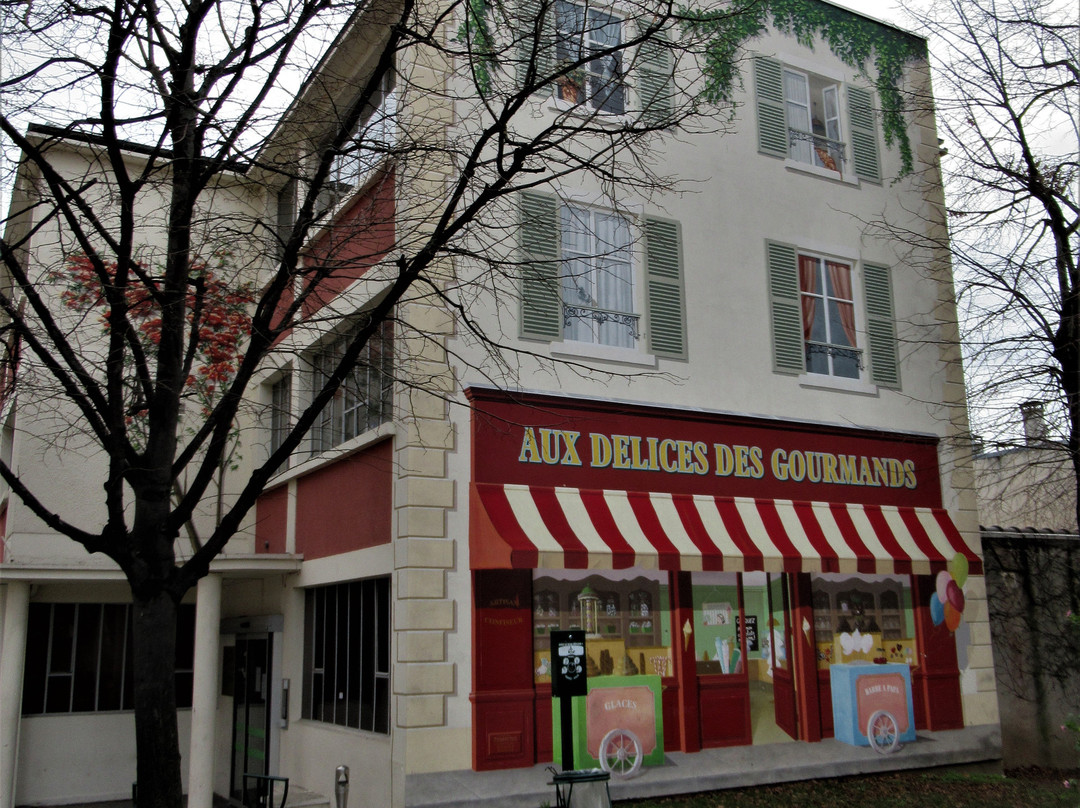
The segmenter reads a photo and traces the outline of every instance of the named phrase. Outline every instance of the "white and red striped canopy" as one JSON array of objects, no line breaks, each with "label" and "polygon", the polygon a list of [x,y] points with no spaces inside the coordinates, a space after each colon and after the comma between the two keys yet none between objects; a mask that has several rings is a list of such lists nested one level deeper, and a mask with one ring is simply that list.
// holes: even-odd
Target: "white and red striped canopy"
[{"label": "white and red striped canopy", "polygon": [[598,569],[635,567],[672,570],[899,573],[928,574],[944,568],[958,552],[967,557],[972,573],[982,574],[981,559],[966,542],[946,511],[940,509],[642,492],[473,483],[472,492],[471,565],[475,569],[495,568]]}]

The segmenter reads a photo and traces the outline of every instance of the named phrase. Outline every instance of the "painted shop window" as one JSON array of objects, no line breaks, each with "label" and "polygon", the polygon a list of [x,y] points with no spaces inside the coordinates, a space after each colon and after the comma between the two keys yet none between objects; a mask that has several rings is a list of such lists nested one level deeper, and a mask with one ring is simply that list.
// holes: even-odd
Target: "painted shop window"
[{"label": "painted shop window", "polygon": [[302,718],[385,734],[389,734],[390,712],[389,654],[390,638],[390,582],[388,577],[383,577],[308,589],[306,593],[305,615],[304,684],[302,707]]},{"label": "painted shop window", "polygon": [[[312,433],[312,446],[315,453],[330,449],[390,420],[392,416],[392,397],[394,373],[392,323],[388,320],[383,322],[364,347],[353,369],[346,377],[330,402],[323,410]],[[321,348],[311,360],[314,367],[313,391],[318,392],[339,362],[352,336],[344,336]]]},{"label": "painted shop window", "polygon": [[824,669],[831,663],[882,662],[917,664],[911,587],[909,577],[896,575],[861,576],[833,573],[812,575],[812,596],[818,667]]},{"label": "painted shop window", "polygon": [[[22,709],[23,715],[133,710],[133,676],[131,606],[126,604],[65,603],[31,603],[29,608]],[[181,603],[177,614],[176,697],[178,707],[189,708],[192,702],[195,606]]]},{"label": "painted shop window", "polygon": [[586,633],[587,673],[591,676],[673,675],[668,587],[666,575],[637,571],[606,571],[603,575],[573,570],[547,571],[536,570],[533,583],[533,621],[535,682],[550,682],[550,634],[551,630],[584,629]]},{"label": "painted shop window", "polygon": [[[712,573],[693,574],[694,636],[697,672],[701,675],[719,674],[724,675],[745,674],[746,662],[740,638],[740,597],[737,573]],[[756,615],[752,622],[756,628],[757,620]]]}]

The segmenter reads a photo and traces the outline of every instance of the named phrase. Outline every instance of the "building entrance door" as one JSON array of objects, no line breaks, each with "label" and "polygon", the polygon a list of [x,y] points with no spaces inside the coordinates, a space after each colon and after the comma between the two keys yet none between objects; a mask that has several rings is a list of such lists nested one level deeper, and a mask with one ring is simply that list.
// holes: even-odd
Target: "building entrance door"
[{"label": "building entrance door", "polygon": [[269,775],[271,724],[270,695],[273,642],[273,633],[237,635],[236,640],[233,674],[234,687],[232,753],[230,796],[246,805],[251,805],[245,790],[244,774]]}]

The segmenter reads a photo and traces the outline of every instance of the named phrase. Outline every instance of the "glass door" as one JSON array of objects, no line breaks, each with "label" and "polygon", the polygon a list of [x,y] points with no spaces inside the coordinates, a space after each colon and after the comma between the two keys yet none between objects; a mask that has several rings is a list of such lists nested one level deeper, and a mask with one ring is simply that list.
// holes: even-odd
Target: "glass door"
[{"label": "glass door", "polygon": [[237,635],[236,640],[233,675],[234,689],[231,788],[230,796],[245,805],[252,806],[255,800],[252,784],[248,783],[245,791],[244,774],[269,775],[270,704],[271,665],[272,655],[272,634]]}]

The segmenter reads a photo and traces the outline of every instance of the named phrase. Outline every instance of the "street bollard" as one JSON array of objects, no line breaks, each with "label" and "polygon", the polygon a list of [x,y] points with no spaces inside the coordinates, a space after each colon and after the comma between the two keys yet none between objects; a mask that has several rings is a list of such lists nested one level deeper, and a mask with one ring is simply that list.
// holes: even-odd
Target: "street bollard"
[{"label": "street bollard", "polygon": [[337,767],[335,775],[335,792],[336,808],[347,808],[348,791],[349,783],[349,767],[342,765]]}]

